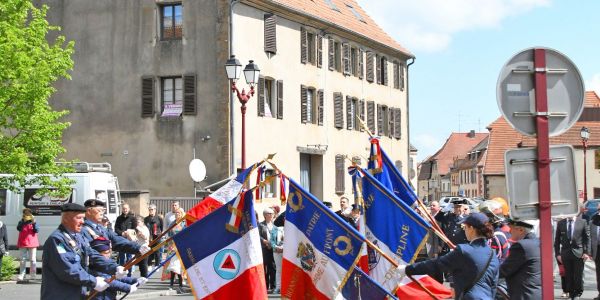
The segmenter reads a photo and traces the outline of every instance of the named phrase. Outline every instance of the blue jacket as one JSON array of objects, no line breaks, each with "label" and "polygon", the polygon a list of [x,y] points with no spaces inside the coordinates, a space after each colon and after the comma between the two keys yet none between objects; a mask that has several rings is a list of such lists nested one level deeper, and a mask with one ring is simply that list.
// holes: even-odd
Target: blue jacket
[{"label": "blue jacket", "polygon": [[96,283],[95,277],[88,272],[88,266],[93,265],[94,267],[107,273],[114,273],[117,266],[113,261],[107,259],[91,248],[79,233],[69,233],[61,224],[48,238],[43,247],[43,260],[41,294],[41,299],[53,300],[60,299],[83,299],[86,292],[92,290]]},{"label": "blue jacket", "polygon": [[101,225],[92,222],[86,219],[83,227],[81,232],[88,244],[95,238],[92,234],[92,231],[95,236],[101,236],[111,241],[112,249],[115,251],[129,253],[134,254],[138,252],[141,246],[138,244],[123,237],[118,235],[114,232],[108,230]]},{"label": "blue jacket", "polygon": [[[484,299],[494,299],[499,275],[499,261],[493,251],[487,244],[486,240],[482,238],[474,240],[469,244],[460,244],[452,251],[447,254],[436,259],[420,262],[406,267],[406,275],[432,274],[436,271],[450,272],[454,279],[454,284],[455,294],[457,299],[469,299],[475,300]],[[470,290],[464,291],[476,278],[485,267],[490,256],[492,253],[492,258],[488,268]],[[461,298],[458,297],[464,292]]]},{"label": "blue jacket", "polygon": [[[137,283],[137,278],[125,277],[120,279],[111,281],[109,284],[109,288],[102,292],[98,293],[93,299],[104,300],[111,300],[116,299],[118,292],[130,293],[130,286]],[[105,273],[97,271],[92,269],[90,273],[97,277],[102,277],[106,279],[110,278],[112,276]]]}]

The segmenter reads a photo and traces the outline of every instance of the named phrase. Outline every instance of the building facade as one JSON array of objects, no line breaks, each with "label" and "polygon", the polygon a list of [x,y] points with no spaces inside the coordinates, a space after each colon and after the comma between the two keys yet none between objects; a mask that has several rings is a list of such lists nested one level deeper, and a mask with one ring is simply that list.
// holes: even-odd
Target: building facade
[{"label": "building facade", "polygon": [[[229,55],[235,55],[244,65],[251,59],[259,66],[261,76],[246,110],[246,163],[251,164],[274,152],[277,166],[320,198],[328,200],[352,192],[350,179],[345,170],[351,159],[365,166],[368,153],[368,134],[361,129],[359,116],[372,133],[381,137],[381,144],[406,177],[409,169],[407,74],[413,55],[384,33],[355,1],[294,1],[290,0],[212,1],[172,1],[150,0],[120,1],[71,1],[43,0],[49,7],[49,23],[61,26],[63,36],[75,41],[74,68],[71,81],[59,81],[52,103],[56,108],[71,110],[68,120],[73,124],[65,133],[64,142],[68,159],[110,162],[123,190],[150,190],[151,197],[193,196],[195,189],[217,182],[235,172],[241,165],[241,123],[240,104],[231,95],[224,67]],[[196,185],[188,175],[188,165],[192,158],[200,158],[207,166],[207,179]],[[278,189],[273,185],[265,189],[265,197],[278,197]],[[236,85],[249,90],[242,76]]]}]

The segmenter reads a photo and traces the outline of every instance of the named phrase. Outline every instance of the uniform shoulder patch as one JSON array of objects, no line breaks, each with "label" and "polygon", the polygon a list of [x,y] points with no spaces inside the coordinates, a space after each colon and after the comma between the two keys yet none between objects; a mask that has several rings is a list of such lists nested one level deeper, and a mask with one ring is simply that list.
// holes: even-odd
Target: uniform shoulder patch
[{"label": "uniform shoulder patch", "polygon": [[56,248],[58,253],[61,254],[65,254],[66,252],[66,250],[63,244],[62,243],[58,243],[60,244],[57,244]]}]

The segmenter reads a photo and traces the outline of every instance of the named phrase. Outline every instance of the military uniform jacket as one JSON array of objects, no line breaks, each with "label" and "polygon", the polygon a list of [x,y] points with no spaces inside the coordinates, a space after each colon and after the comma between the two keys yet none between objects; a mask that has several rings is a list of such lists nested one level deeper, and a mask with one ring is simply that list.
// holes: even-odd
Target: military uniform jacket
[{"label": "military uniform jacket", "polygon": [[453,244],[457,245],[459,244],[468,243],[465,233],[461,226],[462,225],[458,223],[463,220],[467,216],[459,216],[453,213],[447,213],[444,218],[444,233]]},{"label": "military uniform jacket", "polygon": [[510,253],[508,257],[500,267],[500,276],[506,278],[508,288],[508,292],[511,300],[516,299],[522,300],[531,299],[533,300],[542,299],[541,288],[541,271],[540,248],[540,240],[532,233],[528,233],[523,239],[515,243],[511,246]]},{"label": "military uniform jacket", "polygon": [[88,265],[91,264],[107,273],[114,273],[117,266],[113,261],[107,259],[91,248],[79,233],[69,233],[61,224],[58,229],[51,234],[46,241],[43,248],[43,261],[41,295],[41,299],[51,300],[64,299],[83,299],[86,292],[92,289],[96,284],[95,276],[91,275],[87,270]]},{"label": "military uniform jacket", "polygon": [[123,237],[118,235],[114,232],[108,230],[101,225],[92,222],[86,219],[83,226],[82,231],[82,235],[88,244],[94,239],[99,236],[101,236],[111,241],[111,246],[114,251],[129,253],[134,254],[138,252],[141,246],[138,244]]},{"label": "military uniform jacket", "polygon": [[[467,300],[494,299],[499,275],[499,262],[492,249],[488,247],[486,239],[482,238],[473,241],[469,244],[460,244],[452,251],[445,255],[435,259],[424,261],[407,266],[406,271],[406,275],[411,275],[432,274],[441,271],[446,272],[450,272],[455,280],[454,282],[455,294],[457,298],[462,294],[462,299]],[[490,257],[492,253],[492,258],[488,267],[484,272],[480,279],[468,291],[464,291],[476,278],[485,267]]]}]

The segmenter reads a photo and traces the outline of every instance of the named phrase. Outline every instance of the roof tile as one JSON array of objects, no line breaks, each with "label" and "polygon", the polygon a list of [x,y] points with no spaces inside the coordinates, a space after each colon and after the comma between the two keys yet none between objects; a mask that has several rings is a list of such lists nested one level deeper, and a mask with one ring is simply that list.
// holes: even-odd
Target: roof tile
[{"label": "roof tile", "polygon": [[444,175],[450,171],[450,168],[453,164],[455,158],[462,158],[466,156],[467,152],[478,144],[489,135],[486,133],[475,133],[474,137],[468,137],[469,133],[452,133],[443,146],[432,158],[437,161],[437,169],[439,174]]}]

